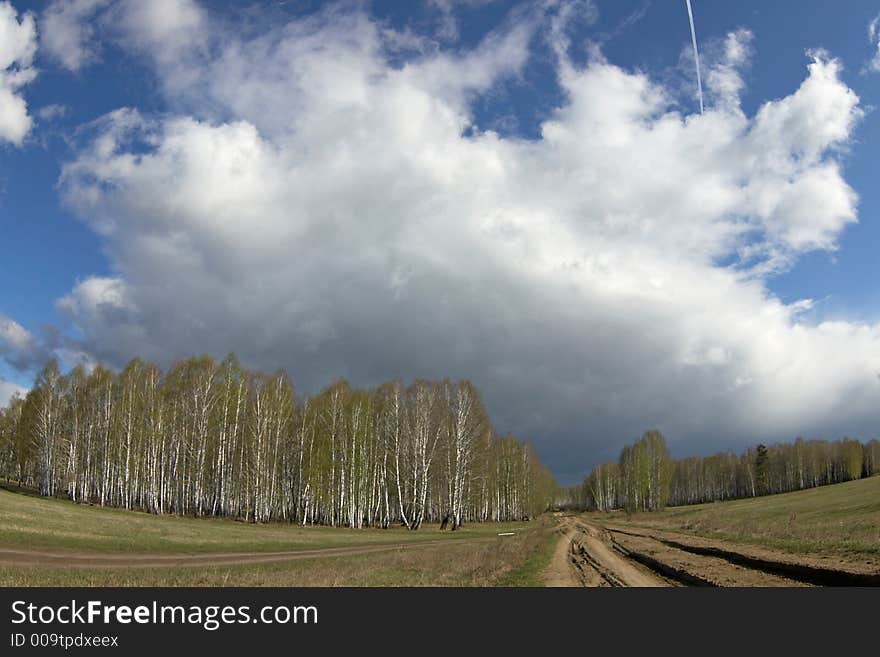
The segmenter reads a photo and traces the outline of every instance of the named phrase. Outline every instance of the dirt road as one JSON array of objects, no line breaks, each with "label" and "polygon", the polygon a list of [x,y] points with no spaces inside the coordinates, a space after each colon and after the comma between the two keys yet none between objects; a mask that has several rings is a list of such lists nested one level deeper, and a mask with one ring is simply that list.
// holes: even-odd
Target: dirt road
[{"label": "dirt road", "polygon": [[873,586],[880,585],[880,573],[863,569],[829,565],[814,557],[785,554],[761,548],[730,544],[726,542],[639,528],[600,525],[583,517],[559,515],[560,538],[550,564],[544,574],[547,586],[602,586],[653,587],[658,586],[793,587],[817,585],[852,585]]},{"label": "dirt road", "polygon": [[552,558],[543,574],[545,585],[549,587],[573,587],[582,586],[573,566],[572,549],[574,539],[578,531],[574,524],[563,517],[556,530],[559,536]]},{"label": "dirt road", "polygon": [[600,530],[577,519],[563,516],[559,518],[560,522],[558,530],[560,537],[544,578],[547,586],[629,586],[646,587],[669,586],[669,583],[638,563],[627,559],[615,551],[610,543],[605,541]]}]

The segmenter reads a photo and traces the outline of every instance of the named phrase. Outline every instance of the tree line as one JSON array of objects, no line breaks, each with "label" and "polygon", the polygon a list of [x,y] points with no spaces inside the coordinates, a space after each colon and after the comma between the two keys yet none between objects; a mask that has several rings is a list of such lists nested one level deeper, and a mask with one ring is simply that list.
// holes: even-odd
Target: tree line
[{"label": "tree line", "polygon": [[0,476],[49,496],[63,495],[77,502],[183,515],[236,517],[259,523],[271,520],[350,527],[403,525],[414,530],[429,521],[456,529],[466,522],[521,520],[543,511],[552,501],[557,486],[530,446],[511,436],[498,436],[492,428],[477,389],[469,381],[391,381],[370,390],[355,389],[341,379],[317,394],[297,401],[289,376],[282,370],[271,375],[245,370],[232,354],[220,363],[206,356],[179,361],[167,371],[135,358],[118,373],[99,366],[88,372],[80,366],[63,375],[54,360],[47,363],[24,398],[16,396],[0,414]]},{"label": "tree line", "polygon": [[618,461],[595,466],[581,485],[566,489],[561,503],[578,508],[602,511],[621,509],[632,511],[653,511],[668,505],[675,506],[744,498],[792,491],[862,478],[880,472],[880,442],[876,439],[866,443],[847,438],[834,441],[797,439],[793,442],[769,445],[760,444],[738,455],[730,451],[711,456],[674,459],[670,457],[664,438],[658,431],[648,431],[635,443],[624,447]]}]

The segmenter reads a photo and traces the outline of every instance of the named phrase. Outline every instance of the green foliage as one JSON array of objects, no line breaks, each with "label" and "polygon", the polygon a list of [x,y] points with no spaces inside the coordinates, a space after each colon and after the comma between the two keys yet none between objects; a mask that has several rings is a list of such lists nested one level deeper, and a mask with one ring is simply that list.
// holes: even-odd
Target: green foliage
[{"label": "green foliage", "polygon": [[177,362],[164,374],[155,366],[134,358],[118,375],[98,366],[88,374],[80,367],[63,376],[54,361],[49,362],[24,400],[16,399],[0,415],[0,477],[39,489],[44,496],[65,495],[74,501],[179,515],[237,517],[254,522],[279,521],[352,527],[404,525],[410,529],[451,516],[453,530],[468,522],[526,519],[546,509],[555,494],[555,483],[529,446],[512,437],[494,434],[476,388],[468,382],[418,380],[406,387],[395,380],[372,390],[355,389],[341,379],[317,394],[297,402],[290,379],[283,370],[271,375],[246,371],[232,354],[219,363],[206,355]]},{"label": "green foliage", "polygon": [[768,475],[767,471],[769,458],[766,448],[762,443],[756,447],[755,468],[756,491],[758,495],[762,495],[767,494],[769,488]]},{"label": "green foliage", "polygon": [[635,443],[624,447],[618,462],[596,466],[580,486],[565,491],[565,503],[578,508],[605,511],[621,508],[631,512],[661,509],[666,503],[674,506],[773,494],[843,482],[870,476],[880,471],[880,441],[874,440],[864,444],[849,438],[832,442],[821,440],[804,441],[801,437],[788,444],[758,445],[739,456],[729,452],[706,457],[694,457],[672,460],[660,432],[648,431]]},{"label": "green foliage", "polygon": [[622,481],[619,489],[622,496],[622,507],[629,512],[660,509],[665,506],[668,496],[671,473],[671,461],[665,440],[659,431],[653,430],[644,433],[643,437],[633,445],[623,447],[619,462],[619,470]]}]

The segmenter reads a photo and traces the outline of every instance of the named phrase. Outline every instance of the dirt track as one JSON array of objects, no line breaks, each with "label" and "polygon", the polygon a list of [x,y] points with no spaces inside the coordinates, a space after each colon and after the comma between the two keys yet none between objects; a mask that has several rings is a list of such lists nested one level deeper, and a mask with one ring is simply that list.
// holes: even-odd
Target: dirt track
[{"label": "dirt track", "polygon": [[828,564],[815,557],[791,555],[758,548],[730,544],[722,541],[685,536],[662,531],[628,527],[602,526],[578,516],[560,516],[560,538],[552,560],[544,574],[547,586],[607,586],[650,587],[657,586],[794,587],[816,585],[880,585],[880,574],[860,568]]},{"label": "dirt track", "polygon": [[104,553],[69,550],[47,550],[43,551],[27,549],[0,548],[0,566],[16,566],[72,569],[95,568],[158,568],[203,567],[259,564],[301,559],[321,558],[415,549],[441,544],[466,542],[471,543],[493,540],[495,537],[476,537],[463,539],[443,539],[391,544],[268,552],[167,554],[157,553],[140,554],[124,553]]},{"label": "dirt track", "polygon": [[574,570],[571,554],[573,541],[578,530],[572,523],[563,518],[556,530],[560,537],[555,547],[553,556],[544,573],[544,582],[547,587],[574,587],[582,585]]},{"label": "dirt track", "polygon": [[569,517],[562,517],[558,531],[561,535],[550,563],[545,573],[545,583],[549,586],[627,586],[648,587],[667,586],[669,583],[638,563],[627,559],[615,551],[610,543],[605,541],[601,531],[590,525]]}]

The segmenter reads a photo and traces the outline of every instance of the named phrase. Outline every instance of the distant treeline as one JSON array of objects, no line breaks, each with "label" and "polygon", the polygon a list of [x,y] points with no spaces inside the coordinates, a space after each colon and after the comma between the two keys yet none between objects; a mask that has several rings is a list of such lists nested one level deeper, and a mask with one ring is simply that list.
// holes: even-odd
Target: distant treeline
[{"label": "distant treeline", "polygon": [[626,509],[631,511],[656,510],[668,504],[675,506],[758,496],[786,492],[857,479],[880,472],[880,441],[874,440],[864,444],[849,438],[834,441],[797,439],[793,443],[766,445],[760,444],[738,455],[728,452],[706,457],[692,457],[675,460],[670,458],[663,436],[658,431],[649,431],[637,442],[624,448],[618,461],[596,466],[581,485],[566,490],[563,503],[578,508],[603,511]]},{"label": "distant treeline", "polygon": [[289,377],[282,371],[269,375],[245,370],[232,355],[219,363],[208,357],[185,359],[163,373],[157,366],[133,359],[119,374],[98,366],[89,373],[79,366],[63,376],[54,360],[47,364],[24,399],[15,397],[0,415],[0,477],[36,488],[45,496],[65,495],[75,501],[162,513],[243,518],[252,521],[279,520],[353,527],[401,524],[417,530],[423,522],[441,522],[455,529],[466,521],[500,521],[525,519],[544,510],[552,502],[556,483],[528,445],[493,431],[477,389],[469,382],[417,380],[407,387],[394,380],[371,390],[359,390],[340,380],[316,395],[297,402]]}]

